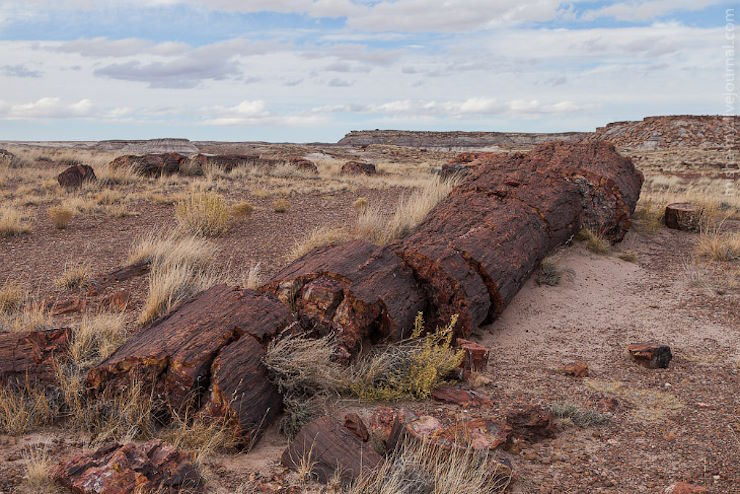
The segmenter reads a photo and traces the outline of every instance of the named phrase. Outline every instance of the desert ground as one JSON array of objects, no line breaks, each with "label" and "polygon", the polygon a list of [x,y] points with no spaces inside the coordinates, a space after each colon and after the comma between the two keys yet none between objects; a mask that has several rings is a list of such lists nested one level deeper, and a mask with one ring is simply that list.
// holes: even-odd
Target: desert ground
[{"label": "desert ground", "polygon": [[[321,483],[308,464],[294,470],[281,463],[281,456],[300,426],[321,415],[340,417],[355,412],[377,437],[383,434],[377,418],[405,410],[436,419],[445,426],[483,419],[504,423],[512,407],[536,407],[553,415],[547,434],[491,448],[491,455],[506,468],[496,487],[480,492],[545,493],[658,493],[679,481],[694,485],[695,492],[740,493],[740,191],[737,149],[711,133],[717,120],[681,123],[677,117],[658,120],[617,125],[571,138],[585,141],[608,140],[644,174],[645,179],[629,231],[621,242],[612,244],[597,236],[579,236],[551,251],[498,318],[474,330],[468,339],[488,349],[488,364],[455,383],[434,383],[470,391],[477,400],[461,403],[401,396],[375,398],[332,388],[313,393],[307,404],[288,407],[249,448],[234,442],[229,425],[181,415],[164,423],[143,412],[80,416],[66,395],[84,396],[80,379],[127,341],[207,288],[220,283],[259,289],[290,263],[319,246],[360,238],[381,244],[406,235],[465,178],[440,179],[438,171],[462,152],[527,153],[533,146],[519,140],[481,146],[358,144],[186,143],[200,153],[215,155],[257,155],[270,166],[205,166],[196,172],[146,177],[131,168],[110,165],[120,155],[171,151],[170,143],[139,147],[134,143],[0,143],[11,154],[0,167],[0,334],[71,328],[70,345],[60,359],[58,380],[50,384],[4,383],[0,396],[0,493],[67,492],[51,479],[60,463],[111,441],[140,443],[157,437],[190,456],[203,482],[201,492],[225,493],[292,492],[368,492],[337,477]],[[165,273],[154,269],[118,282],[105,275],[143,259],[179,252],[190,241],[180,263]],[[626,350],[630,343],[653,341],[669,346],[673,356],[667,368],[653,369],[639,365]],[[667,203],[692,202],[704,211],[695,232],[667,228],[662,217]],[[97,179],[73,188],[60,186],[56,175],[76,163],[92,166]],[[191,218],[202,201],[215,201],[220,216],[205,229]],[[351,160],[375,164],[375,174],[342,174],[342,165]],[[578,361],[587,363],[587,375],[571,376],[562,369]],[[167,291],[168,276],[184,272],[184,281]],[[313,163],[318,173],[291,164],[298,157]],[[441,492],[424,486],[403,492]]]}]

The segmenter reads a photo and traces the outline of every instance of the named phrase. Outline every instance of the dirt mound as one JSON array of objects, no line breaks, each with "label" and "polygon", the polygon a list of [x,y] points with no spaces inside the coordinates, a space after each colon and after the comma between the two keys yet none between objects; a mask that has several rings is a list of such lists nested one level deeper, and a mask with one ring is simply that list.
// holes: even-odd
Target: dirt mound
[{"label": "dirt mound", "polygon": [[728,117],[716,115],[705,116],[685,115],[663,116],[647,117],[641,121],[625,121],[611,123],[603,127],[598,128],[594,134],[585,139],[590,142],[601,141],[607,141],[620,148],[625,148],[646,151],[674,148],[701,148],[705,149],[720,148],[738,148],[738,127],[740,123],[740,116]]}]

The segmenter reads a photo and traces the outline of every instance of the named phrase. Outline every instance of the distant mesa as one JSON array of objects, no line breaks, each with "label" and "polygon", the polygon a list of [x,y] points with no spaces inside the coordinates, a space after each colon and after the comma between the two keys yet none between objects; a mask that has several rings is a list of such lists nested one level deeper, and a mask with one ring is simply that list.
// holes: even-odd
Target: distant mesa
[{"label": "distant mesa", "polygon": [[200,151],[189,139],[175,138],[160,138],[162,139],[138,140],[111,140],[99,141],[93,148],[102,151],[118,151],[123,153],[132,154],[169,153],[194,154]]}]

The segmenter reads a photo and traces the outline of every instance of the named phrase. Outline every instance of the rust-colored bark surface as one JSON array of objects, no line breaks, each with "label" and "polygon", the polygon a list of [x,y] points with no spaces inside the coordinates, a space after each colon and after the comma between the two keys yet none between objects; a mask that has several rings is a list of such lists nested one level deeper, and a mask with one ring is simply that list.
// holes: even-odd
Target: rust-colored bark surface
[{"label": "rust-colored bark surface", "polygon": [[11,332],[0,332],[0,384],[22,382],[27,378],[31,381],[51,382],[55,378],[54,359],[63,357],[67,350],[71,330],[64,328],[41,331]]}]

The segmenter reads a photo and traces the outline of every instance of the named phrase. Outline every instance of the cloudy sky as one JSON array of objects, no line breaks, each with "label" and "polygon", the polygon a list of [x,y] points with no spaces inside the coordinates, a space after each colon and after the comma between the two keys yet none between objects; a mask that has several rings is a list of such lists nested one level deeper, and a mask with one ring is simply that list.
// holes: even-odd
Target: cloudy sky
[{"label": "cloudy sky", "polygon": [[590,130],[607,122],[660,114],[724,112],[726,12],[733,2],[698,0],[559,1],[555,0],[0,0],[0,140],[66,139],[71,140],[171,137],[218,140],[335,141],[351,129],[485,130],[536,131]]}]

